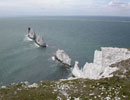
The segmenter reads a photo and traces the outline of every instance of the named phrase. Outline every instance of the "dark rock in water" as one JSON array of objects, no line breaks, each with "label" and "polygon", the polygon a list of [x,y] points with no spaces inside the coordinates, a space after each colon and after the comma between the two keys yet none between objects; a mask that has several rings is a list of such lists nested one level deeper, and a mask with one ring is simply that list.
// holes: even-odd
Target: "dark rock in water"
[{"label": "dark rock in water", "polygon": [[32,28],[29,27],[28,30],[28,37],[31,39],[35,40],[36,36],[36,35]]},{"label": "dark rock in water", "polygon": [[42,37],[38,35],[36,35],[35,42],[37,44],[42,47],[46,47],[46,43],[44,41],[43,37]]}]

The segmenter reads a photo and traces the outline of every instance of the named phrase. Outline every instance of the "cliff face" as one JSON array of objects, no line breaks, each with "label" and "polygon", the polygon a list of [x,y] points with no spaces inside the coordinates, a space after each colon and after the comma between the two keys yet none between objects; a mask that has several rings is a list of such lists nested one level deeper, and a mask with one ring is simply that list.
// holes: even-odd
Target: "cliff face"
[{"label": "cliff face", "polygon": [[128,49],[124,48],[117,48],[107,47],[103,47],[102,46],[101,51],[97,51],[97,49],[94,54],[94,58],[93,63],[87,63],[87,61],[85,65],[84,65],[82,69],[79,69],[78,67],[78,63],[75,63],[75,65],[72,71],[72,72],[75,77],[82,78],[97,79],[99,79],[105,77],[112,77],[113,75],[111,73],[119,69],[116,66],[112,67],[109,66],[115,63],[119,62],[123,60],[125,60],[129,58],[130,58],[130,51]]},{"label": "cliff face", "polygon": [[130,57],[130,51],[128,49],[124,48],[119,48],[105,47],[100,48],[102,49],[102,66],[104,66],[104,68],[111,65],[112,64],[119,62],[123,60],[129,59]]},{"label": "cliff face", "polygon": [[[102,78],[97,80],[89,79],[83,78],[85,79],[80,78],[68,80],[50,81],[38,82],[31,85],[30,86],[28,82],[24,82],[11,84],[7,86],[2,86],[0,89],[0,100],[130,100],[130,62],[129,53],[130,51],[126,49],[122,49],[116,48],[117,49],[111,48],[102,48],[102,52],[101,51],[95,51],[94,62],[94,64],[98,65],[102,65],[103,64],[108,68],[114,68],[116,67],[118,69],[111,73],[113,76],[114,77],[110,77]],[[77,65],[75,68],[80,71],[81,75],[82,74],[84,70],[85,71],[88,69],[84,69],[80,70]],[[94,69],[94,67],[98,67],[96,66],[93,67],[94,73],[96,69]],[[102,63],[99,61],[103,61],[105,62],[107,63]],[[104,69],[106,67],[101,67],[101,69]],[[93,73],[90,74],[88,71],[89,75],[93,75]],[[107,55],[103,53],[103,52],[107,53]],[[110,62],[108,64],[106,61]],[[91,71],[93,70],[91,69],[90,69]],[[91,67],[90,65],[89,68]]]}]

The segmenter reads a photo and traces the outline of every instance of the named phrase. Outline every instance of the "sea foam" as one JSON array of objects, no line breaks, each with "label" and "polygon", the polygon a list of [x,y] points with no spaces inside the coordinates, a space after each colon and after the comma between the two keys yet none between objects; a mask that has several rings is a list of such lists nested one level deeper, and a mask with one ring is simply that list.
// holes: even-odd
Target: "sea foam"
[{"label": "sea foam", "polygon": [[34,41],[27,36],[29,35],[25,35],[24,41]]}]

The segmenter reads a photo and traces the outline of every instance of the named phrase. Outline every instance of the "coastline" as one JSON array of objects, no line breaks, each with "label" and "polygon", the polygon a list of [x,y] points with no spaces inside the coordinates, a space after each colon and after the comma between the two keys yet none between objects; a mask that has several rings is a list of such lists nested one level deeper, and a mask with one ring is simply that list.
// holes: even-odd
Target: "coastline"
[{"label": "coastline", "polygon": [[113,77],[109,77],[98,79],[79,78],[72,78],[64,80],[54,81],[43,81],[31,84],[31,86],[28,82],[14,83],[11,84],[6,86],[2,86],[0,89],[0,99],[5,100],[21,100],[22,97],[22,100],[30,99],[33,100],[47,100],[45,99],[54,100],[60,100],[64,99],[73,100],[96,99],[101,99],[99,100],[109,99],[109,100],[113,99],[117,100],[121,99],[129,100],[130,98],[130,58],[128,58],[128,59],[120,61],[110,65],[111,67],[115,67],[115,66],[119,69],[112,73],[113,75]]}]

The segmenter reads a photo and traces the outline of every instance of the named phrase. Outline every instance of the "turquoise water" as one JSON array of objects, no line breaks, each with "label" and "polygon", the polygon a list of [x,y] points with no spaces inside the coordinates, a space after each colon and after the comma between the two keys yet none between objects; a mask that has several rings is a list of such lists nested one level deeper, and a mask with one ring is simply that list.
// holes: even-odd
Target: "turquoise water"
[{"label": "turquoise water", "polygon": [[[59,63],[52,60],[51,57],[54,56],[57,49],[63,49],[71,57],[73,61],[78,60],[80,64],[78,65],[83,66],[86,61],[92,62],[93,58],[93,54],[95,49],[100,50],[100,47],[104,46],[125,47],[130,47],[130,18],[126,17],[19,17],[17,18],[0,18],[0,85],[5,85],[14,82],[29,81],[30,83],[39,81],[44,80],[57,80],[65,78],[71,76],[71,71]],[[29,26],[33,28],[38,33],[44,36],[45,41],[47,42],[48,46],[47,48],[40,48],[35,46],[34,42],[26,40],[27,29]]]}]

